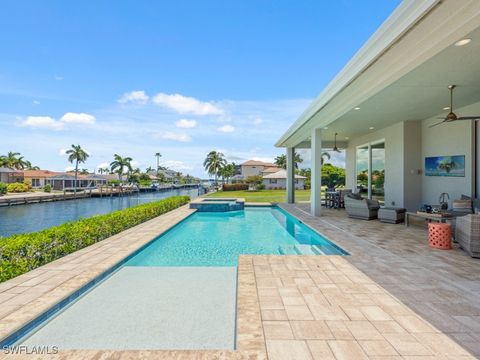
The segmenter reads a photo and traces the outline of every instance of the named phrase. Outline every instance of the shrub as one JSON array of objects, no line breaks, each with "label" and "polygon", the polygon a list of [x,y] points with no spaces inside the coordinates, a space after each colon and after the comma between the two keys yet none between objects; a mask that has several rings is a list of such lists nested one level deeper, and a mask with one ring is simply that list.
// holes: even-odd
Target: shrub
[{"label": "shrub", "polygon": [[6,183],[0,182],[0,195],[6,194],[7,192],[7,187],[8,187]]},{"label": "shrub", "polygon": [[43,188],[43,191],[49,193],[52,191],[52,186],[50,184],[46,184]]},{"label": "shrub", "polygon": [[106,183],[109,185],[115,186],[120,185],[120,180],[110,180]]},{"label": "shrub", "polygon": [[240,183],[236,184],[223,184],[222,190],[225,191],[235,191],[248,190],[248,184]]},{"label": "shrub", "polygon": [[100,241],[146,221],[168,212],[189,202],[189,196],[177,196],[150,203],[140,205],[103,215],[99,215],[66,223],[37,232],[13,235],[8,237],[0,238],[0,282],[5,281],[88,246]]},{"label": "shrub", "polygon": [[266,186],[264,185],[266,184],[261,183],[263,184],[260,184],[256,186],[256,190],[264,190]]},{"label": "shrub", "polygon": [[17,182],[18,183],[14,183],[8,184],[7,189],[8,192],[15,193],[19,193],[26,192],[28,191],[28,187],[26,184]]},{"label": "shrub", "polygon": [[23,183],[27,188],[27,191],[30,191],[32,188],[32,181],[29,179],[25,179]]}]

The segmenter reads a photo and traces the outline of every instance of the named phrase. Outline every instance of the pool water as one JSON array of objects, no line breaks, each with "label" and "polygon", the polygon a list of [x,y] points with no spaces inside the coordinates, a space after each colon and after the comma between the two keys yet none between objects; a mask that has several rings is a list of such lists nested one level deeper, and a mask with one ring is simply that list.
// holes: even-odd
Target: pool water
[{"label": "pool water", "polygon": [[344,251],[302,223],[279,208],[273,207],[266,207],[254,208],[246,207],[244,211],[195,213],[156,240],[126,263],[126,266],[236,266],[240,254],[264,254],[344,255]]}]

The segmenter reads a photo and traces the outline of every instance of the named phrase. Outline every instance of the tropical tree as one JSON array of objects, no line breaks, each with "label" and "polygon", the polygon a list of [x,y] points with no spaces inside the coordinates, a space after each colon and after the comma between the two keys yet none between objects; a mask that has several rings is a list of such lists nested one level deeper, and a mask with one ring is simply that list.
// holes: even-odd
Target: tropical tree
[{"label": "tropical tree", "polygon": [[130,172],[132,171],[132,167],[131,163],[133,159],[130,157],[123,157],[117,154],[114,154],[114,161],[110,163],[111,171],[118,174],[120,182],[122,180],[122,176],[126,169],[129,173]]},{"label": "tropical tree", "polygon": [[[286,169],[287,165],[287,158],[285,154],[283,154],[278,156],[274,159],[274,163],[278,166],[284,169]],[[294,164],[296,169],[298,169],[298,164],[302,163],[304,161],[303,160],[300,155],[296,151],[294,154]]]},{"label": "tropical tree", "polygon": [[332,159],[331,158],[330,154],[327,152],[322,152],[321,155],[321,165],[325,164],[324,163],[324,158],[326,158],[328,160]]},{"label": "tropical tree", "polygon": [[223,153],[215,151],[210,151],[205,160],[203,164],[204,167],[210,176],[214,175],[215,179],[215,183],[217,183],[217,179],[219,174],[220,174],[221,169],[226,165],[226,160]]},{"label": "tropical tree", "polygon": [[78,167],[80,163],[85,163],[89,156],[89,154],[83,149],[82,149],[80,145],[76,145],[72,144],[70,149],[65,152],[68,156],[68,160],[71,164],[75,163],[75,192],[76,192],[78,185]]},{"label": "tropical tree", "polygon": [[233,163],[231,163],[226,165],[220,170],[220,174],[222,177],[223,181],[225,181],[226,180],[228,184],[230,178],[231,178],[235,175],[236,169],[235,164]]},{"label": "tropical tree", "polygon": [[40,170],[40,167],[36,166],[33,166],[31,162],[29,161],[25,161],[25,168],[28,170]]},{"label": "tropical tree", "polygon": [[[146,173],[150,173],[156,171],[150,166],[146,168]],[[158,168],[157,166],[157,170],[158,172]]]},{"label": "tropical tree", "polygon": [[155,155],[157,162],[157,176],[160,169],[159,161],[161,156],[162,156],[160,152],[156,152],[158,153],[155,153]]},{"label": "tropical tree", "polygon": [[84,168],[80,170],[79,174],[82,175],[88,175],[89,173],[88,169]]},{"label": "tropical tree", "polygon": [[1,156],[0,159],[0,166],[4,166],[10,168],[18,170],[21,170],[27,167],[27,162],[22,155],[21,157],[19,152],[7,152],[9,153],[5,156]]}]

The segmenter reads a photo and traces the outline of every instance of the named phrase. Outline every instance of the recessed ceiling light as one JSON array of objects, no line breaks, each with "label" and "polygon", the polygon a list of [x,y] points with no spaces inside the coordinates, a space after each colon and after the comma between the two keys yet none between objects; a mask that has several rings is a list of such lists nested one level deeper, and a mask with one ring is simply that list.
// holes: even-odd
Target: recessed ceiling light
[{"label": "recessed ceiling light", "polygon": [[456,42],[454,45],[457,46],[457,47],[462,46],[469,44],[472,40],[471,38],[464,38],[466,39],[462,39]]},{"label": "recessed ceiling light", "polygon": [[354,110],[360,110],[360,107],[355,107]]},{"label": "recessed ceiling light", "polygon": [[450,107],[446,106],[448,107],[444,107],[443,110],[450,110]]},{"label": "recessed ceiling light", "polygon": [[370,130],[376,129],[373,127],[369,127]]}]

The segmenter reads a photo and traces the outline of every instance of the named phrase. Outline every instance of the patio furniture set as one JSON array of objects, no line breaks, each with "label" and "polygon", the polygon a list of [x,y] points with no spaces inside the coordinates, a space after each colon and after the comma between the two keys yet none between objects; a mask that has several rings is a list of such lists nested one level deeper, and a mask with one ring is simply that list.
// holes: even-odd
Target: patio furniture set
[{"label": "patio furniture set", "polygon": [[[385,207],[380,207],[379,201],[362,198],[359,194],[355,194],[350,192],[343,195],[343,203],[349,217],[358,219],[369,220],[377,219],[382,222],[395,224],[405,222],[405,226],[409,226],[411,218],[421,219],[426,220],[429,224],[429,243],[431,247],[442,249],[450,249],[452,236],[454,234],[454,239],[470,256],[480,258],[480,217],[478,205],[478,199],[475,203],[471,199],[453,200],[453,210],[434,213],[419,212],[407,212],[405,208]],[[476,208],[476,214],[472,213],[474,208]],[[338,200],[338,209],[341,203]]]}]

